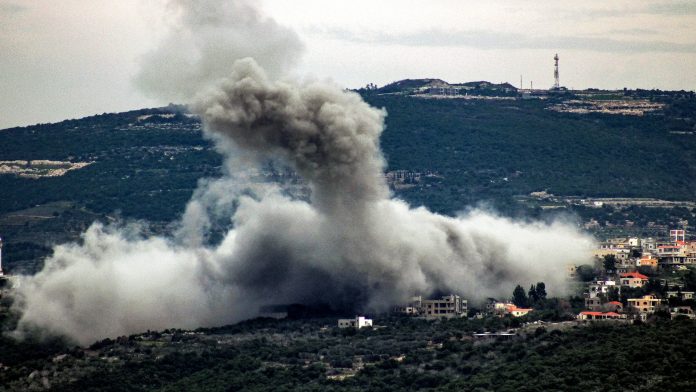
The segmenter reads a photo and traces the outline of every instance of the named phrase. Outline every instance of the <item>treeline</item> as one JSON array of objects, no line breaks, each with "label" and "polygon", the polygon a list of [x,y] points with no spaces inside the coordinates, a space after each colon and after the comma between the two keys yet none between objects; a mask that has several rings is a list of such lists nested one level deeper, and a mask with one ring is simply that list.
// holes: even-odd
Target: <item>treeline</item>
[{"label": "treeline", "polygon": [[[691,200],[696,196],[696,186],[690,179],[696,178],[696,137],[670,134],[664,116],[580,115],[547,111],[543,101],[498,101],[432,100],[395,96],[367,95],[366,99],[373,105],[388,110],[387,128],[382,139],[382,145],[391,169],[434,170],[445,176],[442,188],[405,194],[415,202],[427,205],[431,201],[453,212],[477,200],[503,199],[515,194],[527,194],[533,191],[545,190],[557,195],[648,197]],[[680,110],[691,110],[691,105]]]},{"label": "treeline", "polygon": [[234,390],[257,391],[389,391],[402,390],[539,391],[632,390],[647,385],[649,390],[692,390],[696,385],[696,366],[691,362],[696,350],[696,322],[685,320],[659,322],[652,324],[622,324],[600,323],[571,327],[549,324],[531,328],[510,340],[475,340],[471,333],[486,331],[507,331],[512,319],[454,320],[435,322],[406,318],[377,319],[380,329],[340,330],[332,326],[336,319],[286,320],[259,319],[224,328],[201,330],[195,333],[177,330],[154,332],[98,342],[87,350],[24,345],[23,358],[11,359],[21,347],[10,344],[0,357],[10,367],[0,374],[1,385],[7,390],[27,390],[43,378],[56,390],[105,391],[143,391],[156,389],[170,391],[217,391]]}]

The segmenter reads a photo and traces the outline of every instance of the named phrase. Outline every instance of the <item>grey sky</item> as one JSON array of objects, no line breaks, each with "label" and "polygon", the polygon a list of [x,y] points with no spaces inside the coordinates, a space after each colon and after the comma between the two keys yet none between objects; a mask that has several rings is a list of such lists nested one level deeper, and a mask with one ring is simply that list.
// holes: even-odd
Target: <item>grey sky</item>
[{"label": "grey sky", "polygon": [[[348,87],[357,87],[370,83],[382,84],[405,78],[436,77],[455,82],[476,80],[505,81],[518,85],[521,74],[527,87],[530,80],[539,88],[552,85],[552,57],[557,51],[561,58],[561,83],[568,87],[696,89],[696,1],[641,0],[585,1],[581,2],[538,0],[383,0],[378,2],[365,0],[266,0],[260,5],[265,13],[298,33],[305,45],[305,54],[293,74],[298,77],[330,78]],[[135,86],[133,80],[145,55],[152,50],[164,36],[174,16],[163,0],[60,0],[0,0],[0,128],[73,118],[97,113],[117,111],[169,103],[146,98]]]}]

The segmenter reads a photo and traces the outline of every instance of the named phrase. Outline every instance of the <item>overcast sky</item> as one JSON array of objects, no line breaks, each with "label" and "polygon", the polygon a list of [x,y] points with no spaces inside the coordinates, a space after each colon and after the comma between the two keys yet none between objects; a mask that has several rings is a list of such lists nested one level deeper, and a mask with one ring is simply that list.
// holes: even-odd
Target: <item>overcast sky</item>
[{"label": "overcast sky", "polygon": [[[511,83],[518,86],[522,74],[526,88],[532,80],[536,89],[553,85],[553,54],[558,53],[561,59],[561,84],[568,87],[696,89],[696,1],[587,0],[583,1],[511,0],[345,0],[265,0],[259,4],[267,15],[297,32],[305,44],[305,53],[294,75],[334,80],[347,87],[359,87],[369,83],[383,84],[406,78],[438,77],[451,82],[482,80]],[[144,54],[153,49],[166,33],[172,15],[165,6],[165,0],[0,0],[0,128],[45,122],[165,104],[145,97],[132,81]]]}]

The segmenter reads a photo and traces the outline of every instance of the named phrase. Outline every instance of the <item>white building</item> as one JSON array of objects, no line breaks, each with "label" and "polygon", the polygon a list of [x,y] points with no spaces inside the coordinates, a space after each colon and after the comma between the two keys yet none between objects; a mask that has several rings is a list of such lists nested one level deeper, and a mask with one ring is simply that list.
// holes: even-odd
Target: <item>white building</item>
[{"label": "white building", "polygon": [[352,319],[338,319],[338,328],[354,328],[359,329],[365,327],[372,327],[372,319],[368,319],[363,316],[357,316]]},{"label": "white building", "polygon": [[591,283],[588,288],[589,296],[590,298],[594,298],[602,294],[606,294],[610,292],[610,288],[617,288],[616,281],[612,280],[598,280]]},{"label": "white building", "polygon": [[618,286],[614,280],[597,280],[588,285],[588,293],[585,293],[585,306],[587,309],[596,310],[600,309],[602,304],[602,298],[599,296],[604,296],[604,300],[606,300],[606,297],[612,289],[616,290],[620,293],[620,286]]}]

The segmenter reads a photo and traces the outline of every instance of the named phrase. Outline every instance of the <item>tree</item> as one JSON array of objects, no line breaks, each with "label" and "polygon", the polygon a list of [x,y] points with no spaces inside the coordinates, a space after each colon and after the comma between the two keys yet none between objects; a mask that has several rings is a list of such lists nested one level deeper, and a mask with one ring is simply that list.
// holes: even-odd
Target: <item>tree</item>
[{"label": "tree", "polygon": [[603,266],[606,272],[614,271],[616,268],[616,256],[611,254],[607,255],[605,255],[603,259]]},{"label": "tree", "polygon": [[607,295],[607,300],[610,301],[619,301],[620,299],[620,291],[618,288],[614,287],[609,287]]},{"label": "tree", "polygon": [[545,283],[543,282],[538,282],[536,286],[536,297],[540,300],[545,300],[547,296],[547,293],[545,287]]},{"label": "tree", "polygon": [[577,267],[576,272],[578,279],[583,282],[589,282],[593,280],[595,276],[595,272],[592,266],[588,265],[580,265],[582,266]]},{"label": "tree", "polygon": [[685,285],[687,289],[692,290],[696,289],[696,271],[693,269],[689,269],[689,271],[685,274],[683,278]]},{"label": "tree", "polygon": [[533,284],[532,284],[528,292],[528,301],[530,305],[532,305],[536,303],[539,299],[537,295],[536,286]]},{"label": "tree", "polygon": [[521,307],[526,307],[528,303],[528,299],[524,289],[519,285],[517,285],[514,290],[513,293],[513,302],[516,306]]}]

